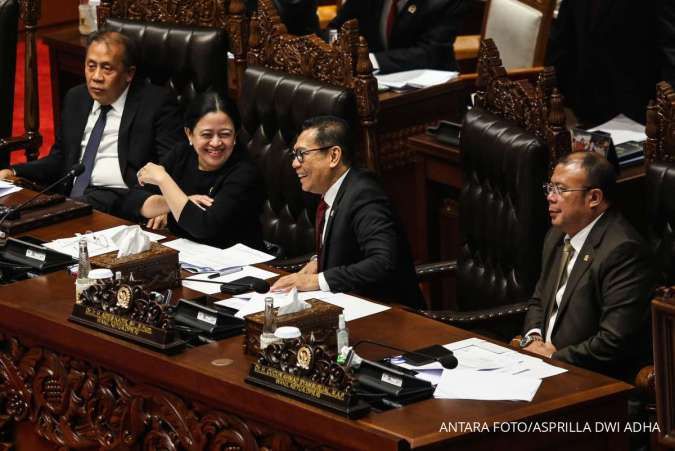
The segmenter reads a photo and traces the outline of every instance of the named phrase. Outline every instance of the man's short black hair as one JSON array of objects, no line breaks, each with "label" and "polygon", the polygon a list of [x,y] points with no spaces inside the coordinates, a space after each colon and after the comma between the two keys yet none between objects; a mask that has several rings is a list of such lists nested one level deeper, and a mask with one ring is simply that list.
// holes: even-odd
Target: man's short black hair
[{"label": "man's short black hair", "polygon": [[614,166],[603,156],[594,152],[589,151],[585,152],[577,152],[568,154],[559,159],[558,164],[564,165],[568,165],[577,163],[585,170],[587,175],[586,186],[590,188],[597,188],[601,190],[605,198],[608,202],[612,202],[616,194],[616,172]]},{"label": "man's short black hair", "polygon": [[104,43],[109,46],[113,44],[121,46],[123,50],[122,57],[122,62],[126,70],[137,65],[138,57],[138,52],[136,42],[129,37],[119,32],[105,29],[100,29],[87,36],[87,50],[93,42],[100,43]]},{"label": "man's short black hair", "polygon": [[316,130],[316,139],[318,147],[333,146],[339,146],[342,150],[342,155],[341,159],[344,164],[348,166],[352,164],[354,157],[354,137],[348,122],[341,118],[334,116],[318,116],[305,120],[302,125],[301,132],[307,130]]}]

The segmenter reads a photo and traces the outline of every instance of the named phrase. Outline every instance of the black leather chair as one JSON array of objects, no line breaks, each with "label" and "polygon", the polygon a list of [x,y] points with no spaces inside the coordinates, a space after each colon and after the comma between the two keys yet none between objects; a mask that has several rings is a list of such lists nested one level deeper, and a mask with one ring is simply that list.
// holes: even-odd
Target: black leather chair
[{"label": "black leather chair", "polygon": [[[3,69],[0,73],[0,98],[4,100],[0,106],[0,139],[11,136],[12,130],[12,123],[14,100],[14,89],[16,65],[17,31],[19,12],[18,4],[17,0],[0,0],[0,65]],[[9,154],[5,153],[0,156],[0,167],[6,167],[9,161]]]},{"label": "black leather chair", "polygon": [[660,274],[660,284],[669,286],[675,284],[675,162],[653,162],[646,169],[646,191],[645,196],[648,209],[648,222],[647,237],[655,256]]},{"label": "black leather chair", "polygon": [[314,228],[316,197],[303,192],[296,174],[292,167],[289,152],[304,120],[317,115],[336,115],[354,123],[356,109],[353,91],[325,84],[303,77],[291,75],[259,66],[250,66],[245,70],[242,93],[238,101],[243,124],[238,137],[242,141],[257,163],[266,184],[267,199],[264,206],[262,219],[264,239],[271,244],[280,260],[272,263],[278,267],[293,271],[302,266],[314,251]]},{"label": "black leather chair", "polygon": [[[528,300],[539,276],[543,238],[549,226],[546,202],[541,186],[548,180],[549,152],[545,143],[513,122],[502,118],[480,108],[473,108],[464,118],[460,144],[464,186],[459,197],[460,247],[458,261],[444,264],[445,269],[455,270],[457,284],[456,311],[424,311],[426,316],[466,328],[477,328],[494,336],[508,340],[520,331]],[[433,264],[418,266],[418,274],[436,270]]]},{"label": "black leather chair", "polygon": [[227,37],[224,30],[204,27],[190,27],[141,22],[125,19],[107,18],[106,28],[123,33],[137,41],[140,55],[137,77],[141,77],[154,84],[167,87],[175,93],[180,103],[185,106],[199,93],[212,90],[225,95],[227,88]]}]

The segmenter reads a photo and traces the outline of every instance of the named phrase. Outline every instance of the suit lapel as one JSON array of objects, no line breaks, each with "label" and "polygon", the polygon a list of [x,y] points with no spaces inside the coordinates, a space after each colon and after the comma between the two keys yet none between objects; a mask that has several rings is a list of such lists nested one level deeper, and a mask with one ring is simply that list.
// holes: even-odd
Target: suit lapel
[{"label": "suit lapel", "polygon": [[567,307],[570,299],[575,290],[577,285],[582,277],[592,264],[595,257],[595,249],[600,243],[609,223],[613,212],[607,211],[597,222],[589,234],[577,257],[573,268],[569,276],[561,302],[558,315],[556,321],[555,328],[559,325]]},{"label": "suit lapel", "polygon": [[118,159],[122,176],[124,178],[129,153],[130,141],[130,128],[134,118],[140,105],[140,88],[136,83],[132,82],[125,103],[120,125],[118,137]]},{"label": "suit lapel", "polygon": [[334,219],[338,213],[341,201],[347,188],[355,169],[351,168],[346,175],[340,187],[333,203],[331,209],[326,225],[325,233],[323,239],[323,245],[321,248],[321,257],[320,255],[321,266],[320,271],[325,268],[329,245],[328,245]]},{"label": "suit lapel", "polygon": [[391,41],[395,41],[398,35],[400,36],[407,31],[412,29],[411,25],[417,18],[419,6],[415,0],[408,0],[398,14],[393,27]]}]

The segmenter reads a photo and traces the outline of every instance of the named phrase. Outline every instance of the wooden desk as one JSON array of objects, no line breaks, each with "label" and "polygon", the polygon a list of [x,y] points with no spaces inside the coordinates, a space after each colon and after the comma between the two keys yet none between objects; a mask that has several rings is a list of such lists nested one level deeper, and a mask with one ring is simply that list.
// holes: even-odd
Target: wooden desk
[{"label": "wooden desk", "polygon": [[[321,446],[338,449],[391,450],[420,449],[499,449],[508,440],[512,449],[626,450],[626,434],[555,432],[526,434],[498,432],[476,433],[461,427],[447,432],[448,426],[462,422],[542,424],[555,420],[577,429],[587,421],[593,428],[596,421],[626,421],[626,398],[630,385],[571,366],[566,373],[544,380],[533,402],[483,402],[463,400],[428,400],[385,412],[374,412],[356,422],[244,383],[252,359],[244,354],[242,336],[190,349],[176,356],[165,356],[67,321],[74,299],[74,280],[63,271],[0,287],[0,441],[15,442],[23,449],[35,451],[65,447],[76,449],[122,448],[127,449],[222,449],[227,443],[233,449],[317,449]],[[411,349],[434,343],[445,343],[469,337],[469,333],[396,308],[348,323],[353,341],[368,338]],[[32,235],[48,240],[86,229],[97,230],[125,222],[96,211],[90,216],[32,231]],[[362,354],[372,359],[385,356],[384,351],[363,349]],[[192,296],[197,293],[181,288],[175,295]],[[219,359],[231,359],[226,367],[212,364]],[[24,191],[12,196],[16,199],[28,194]]]}]

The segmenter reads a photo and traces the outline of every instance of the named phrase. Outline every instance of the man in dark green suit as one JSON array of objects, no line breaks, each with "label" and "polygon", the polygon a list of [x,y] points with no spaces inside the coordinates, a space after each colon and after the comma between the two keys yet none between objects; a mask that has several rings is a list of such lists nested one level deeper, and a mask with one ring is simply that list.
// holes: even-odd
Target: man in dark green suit
[{"label": "man in dark green suit", "polygon": [[531,299],[524,326],[524,337],[520,345],[532,352],[626,380],[632,380],[640,367],[651,360],[649,324],[649,304],[655,282],[655,274],[647,246],[640,236],[612,205],[616,179],[613,167],[606,159],[592,152],[569,154],[558,163],[549,183],[544,188],[547,197],[552,227],[544,242],[541,274]]}]

